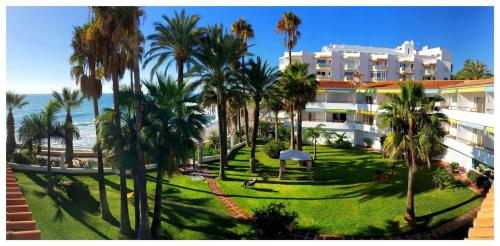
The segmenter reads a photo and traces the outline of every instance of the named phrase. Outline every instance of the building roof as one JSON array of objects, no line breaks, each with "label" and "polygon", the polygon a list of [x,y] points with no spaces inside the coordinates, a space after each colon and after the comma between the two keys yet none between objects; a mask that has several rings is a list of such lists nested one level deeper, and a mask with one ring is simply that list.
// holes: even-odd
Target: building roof
[{"label": "building roof", "polygon": [[353,82],[341,81],[319,81],[319,87],[322,88],[333,88],[348,89],[352,89],[356,88],[354,83]]},{"label": "building roof", "polygon": [[[394,89],[399,88],[399,84],[402,81],[389,81],[379,82],[357,83],[342,81],[320,81],[319,88],[331,88],[354,89]],[[479,86],[492,85],[494,84],[494,78],[475,80],[415,80],[415,82],[422,83],[426,89],[458,88],[461,87]],[[401,83],[407,82],[406,80]]]},{"label": "building roof", "polygon": [[493,85],[494,83],[494,77],[489,78],[476,80],[466,80],[462,82],[462,83],[458,85],[448,86],[444,86],[441,88],[459,87],[465,87],[476,86],[489,85]]}]

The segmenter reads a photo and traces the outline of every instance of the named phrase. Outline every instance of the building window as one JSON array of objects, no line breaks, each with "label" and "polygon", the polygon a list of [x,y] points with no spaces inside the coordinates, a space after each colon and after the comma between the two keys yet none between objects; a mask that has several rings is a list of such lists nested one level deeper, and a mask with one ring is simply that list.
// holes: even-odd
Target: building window
[{"label": "building window", "polygon": [[385,80],[386,78],[386,73],[384,72],[371,72],[371,78],[373,79],[375,78],[377,80]]},{"label": "building window", "polygon": [[369,125],[373,125],[374,118],[373,115],[367,115],[363,114],[363,124]]},{"label": "building window", "polygon": [[344,74],[346,79],[349,80],[353,80],[353,72],[345,72]]},{"label": "building window", "polygon": [[368,104],[373,104],[373,97],[371,96],[365,96],[365,103]]},{"label": "building window", "polygon": [[345,122],[346,120],[346,113],[332,113],[332,122]]}]

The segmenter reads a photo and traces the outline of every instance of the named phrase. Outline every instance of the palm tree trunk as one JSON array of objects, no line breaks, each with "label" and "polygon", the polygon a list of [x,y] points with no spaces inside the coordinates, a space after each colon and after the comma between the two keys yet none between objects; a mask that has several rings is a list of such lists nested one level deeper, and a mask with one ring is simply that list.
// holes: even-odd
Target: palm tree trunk
[{"label": "palm tree trunk", "polygon": [[225,99],[224,94],[222,91],[222,86],[217,87],[217,98],[218,102],[217,103],[218,125],[219,130],[220,152],[220,161],[219,174],[219,178],[223,180],[225,179],[225,175],[224,166],[227,165],[227,136],[226,127],[225,120],[226,122],[225,103]]},{"label": "palm tree trunk", "polygon": [[244,100],[244,121],[245,135],[246,145],[247,147],[250,146],[250,142],[249,127],[249,122],[248,111],[246,103],[246,100]]},{"label": "palm tree trunk", "polygon": [[[101,208],[101,219],[108,219],[112,217],[108,204],[106,191],[104,179],[104,167],[102,151],[100,144],[100,141],[96,141],[97,155],[98,169],[97,180],[98,178],[99,193]],[[97,97],[93,97],[93,102],[95,119],[99,118],[99,110],[98,101]],[[100,126],[96,125],[96,136],[100,135],[99,134],[99,127]]]},{"label": "palm tree trunk", "polygon": [[253,129],[251,150],[250,163],[251,172],[254,173],[256,170],[256,162],[255,158],[256,146],[256,140],[258,132],[259,117],[260,105],[260,99],[256,97],[255,101],[254,118],[254,125]]},{"label": "palm tree trunk", "polygon": [[301,108],[297,107],[297,149],[300,151],[302,151],[302,112]]},{"label": "palm tree trunk", "polygon": [[154,239],[158,239],[160,237],[161,227],[161,216],[162,194],[162,187],[163,181],[164,169],[162,164],[158,163],[156,182],[155,195],[154,209],[153,214],[153,218],[151,228],[151,233]]},{"label": "palm tree trunk", "polygon": [[290,104],[290,122],[291,126],[290,135],[290,149],[295,149],[294,132],[294,113],[293,104]]},{"label": "palm tree trunk", "polygon": [[[130,223],[128,208],[127,192],[126,179],[126,171],[125,166],[119,163],[120,189],[120,233],[124,235],[129,234],[131,230]],[[115,127],[117,132],[116,133],[119,138],[122,138],[121,121],[120,117],[119,104],[118,93],[119,95],[119,82],[117,73],[112,75],[113,91],[113,103]]]},{"label": "palm tree trunk", "polygon": [[313,160],[316,160],[317,154],[316,156],[317,151],[317,147],[316,138],[314,141],[314,156]]},{"label": "palm tree trunk", "polygon": [[6,154],[7,160],[8,162],[11,156],[15,151],[16,146],[15,135],[15,124],[13,115],[12,111],[9,111],[7,118],[7,133],[6,150]]},{"label": "palm tree trunk", "polygon": [[53,189],[52,179],[51,166],[51,161],[50,163],[51,157],[51,153],[50,134],[51,133],[47,132],[48,134],[47,141],[48,145],[47,156],[47,193],[50,197],[52,195]]},{"label": "palm tree trunk", "polygon": [[288,49],[289,57],[289,65],[293,64],[292,63],[292,57],[291,52],[292,54],[291,48]]},{"label": "palm tree trunk", "polygon": [[407,197],[407,205],[406,212],[404,218],[404,219],[410,223],[414,223],[415,222],[414,201],[414,174],[415,172],[413,167],[409,165],[408,170],[408,176]]},{"label": "palm tree trunk", "polygon": [[139,226],[136,230],[138,239],[151,239],[151,232],[149,226],[149,220],[147,198],[147,193],[145,171],[145,167],[144,154],[139,140],[142,127],[142,95],[140,79],[140,74],[139,66],[137,61],[138,56],[134,63],[134,88],[136,100],[135,108],[136,122],[136,129],[137,139],[136,143],[137,159],[137,171],[136,175],[138,176],[140,205],[140,219]]},{"label": "palm tree trunk", "polygon": [[184,63],[180,61],[177,61],[178,79],[178,85],[182,85],[183,84],[184,72]]},{"label": "palm tree trunk", "polygon": [[275,112],[275,140],[278,141],[279,141],[278,135],[279,121],[278,116],[279,112]]},{"label": "palm tree trunk", "polygon": [[73,125],[72,117],[70,111],[67,111],[65,125],[65,143],[66,147],[65,152],[65,162],[68,168],[72,168],[73,166],[73,135],[70,129]]},{"label": "palm tree trunk", "polygon": [[238,132],[242,131],[241,130],[241,108],[238,108],[237,116],[237,120]]},{"label": "palm tree trunk", "polygon": [[140,202],[139,193],[140,195],[139,186],[139,182],[137,172],[137,170],[135,166],[133,169],[134,188],[133,186],[134,192],[134,227],[136,231],[138,230],[140,221]]}]

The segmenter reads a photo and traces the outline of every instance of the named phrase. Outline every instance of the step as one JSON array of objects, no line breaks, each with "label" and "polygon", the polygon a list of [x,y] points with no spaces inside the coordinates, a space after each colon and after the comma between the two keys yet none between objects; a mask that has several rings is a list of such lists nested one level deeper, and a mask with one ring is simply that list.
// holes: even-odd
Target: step
[{"label": "step", "polygon": [[13,232],[11,231],[7,232],[6,240],[41,240],[41,235],[40,230],[30,230],[32,231]]},{"label": "step", "polygon": [[6,186],[7,187],[9,188],[10,187],[19,187],[19,185],[15,182],[8,183],[7,181]]},{"label": "step", "polygon": [[479,211],[477,217],[480,218],[494,218],[494,212],[493,210],[487,211],[481,211],[483,210]]},{"label": "step", "polygon": [[30,212],[17,212],[13,213],[7,213],[6,216],[7,221],[31,221],[32,219],[32,213]]},{"label": "step", "polygon": [[468,235],[469,237],[480,238],[493,238],[494,236],[494,232],[493,228],[469,228]]},{"label": "step", "polygon": [[8,192],[21,192],[21,191],[20,187],[7,187],[6,190]]},{"label": "step", "polygon": [[7,192],[6,195],[7,198],[23,198],[23,194],[20,192]]},{"label": "step", "polygon": [[494,219],[492,218],[476,218],[473,223],[473,227],[478,228],[489,227],[493,227],[494,225]]},{"label": "step", "polygon": [[37,230],[36,222],[34,221],[7,221],[6,228],[7,231],[28,231]]},{"label": "step", "polygon": [[12,205],[26,205],[26,202],[24,198],[14,198],[12,199],[7,199],[7,206]]},{"label": "step", "polygon": [[6,212],[10,213],[19,212],[29,212],[28,207],[28,205],[13,205],[9,206],[6,206]]}]

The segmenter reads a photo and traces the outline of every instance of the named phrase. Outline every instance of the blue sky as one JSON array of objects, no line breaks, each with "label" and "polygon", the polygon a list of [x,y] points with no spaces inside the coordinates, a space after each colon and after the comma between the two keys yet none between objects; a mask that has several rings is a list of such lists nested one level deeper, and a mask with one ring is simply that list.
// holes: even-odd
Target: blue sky
[{"label": "blue sky", "polygon": [[[264,58],[274,65],[278,65],[278,57],[283,54],[283,37],[275,31],[275,24],[284,11],[294,11],[302,20],[301,30],[302,36],[295,50],[319,51],[322,46],[332,43],[393,47],[400,45],[404,40],[414,40],[418,49],[427,44],[431,47],[444,47],[453,54],[454,73],[461,68],[465,59],[469,58],[478,59],[485,63],[493,71],[493,7],[186,7],[186,11],[191,14],[201,14],[200,26],[222,23],[229,29],[231,23],[241,17],[246,19],[254,27],[256,38],[250,42],[256,45],[251,48],[251,52]],[[7,88],[22,93],[47,93],[53,90],[58,90],[63,86],[75,86],[75,82],[70,78],[68,58],[71,53],[70,45],[73,27],[87,22],[89,18],[88,7],[7,7]],[[145,7],[146,17],[141,29],[146,36],[153,32],[153,23],[160,20],[163,14],[172,15],[174,7]],[[104,92],[111,92],[110,82],[104,85]],[[142,74],[143,79],[149,77],[148,66]],[[128,75],[122,81],[128,84]]]}]

